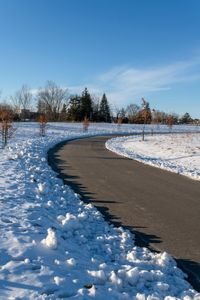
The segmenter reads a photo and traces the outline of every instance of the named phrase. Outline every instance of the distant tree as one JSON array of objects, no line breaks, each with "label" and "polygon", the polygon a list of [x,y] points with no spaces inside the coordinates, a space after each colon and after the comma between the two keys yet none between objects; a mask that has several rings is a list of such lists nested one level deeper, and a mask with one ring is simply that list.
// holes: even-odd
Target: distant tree
[{"label": "distant tree", "polygon": [[93,97],[93,116],[92,120],[95,122],[100,122],[100,103],[99,98]]},{"label": "distant tree", "polygon": [[156,111],[157,110],[153,109],[151,111],[151,122],[152,124],[156,124],[159,123],[158,120],[157,116]]},{"label": "distant tree", "polygon": [[2,140],[2,144],[4,148],[7,145],[8,141],[13,135],[16,130],[13,125],[13,112],[12,108],[8,105],[4,104],[5,105],[0,105],[0,133]]},{"label": "distant tree", "polygon": [[179,120],[181,124],[188,124],[192,122],[193,121],[189,113],[186,112],[180,119],[181,120]]},{"label": "distant tree", "polygon": [[126,111],[126,115],[128,119],[128,122],[131,123],[137,123],[138,116],[140,108],[138,105],[134,104],[131,104],[127,106]]},{"label": "distant tree", "polygon": [[116,121],[117,121],[117,123],[118,129],[120,129],[123,122],[123,119],[120,117],[118,117]]},{"label": "distant tree", "polygon": [[86,118],[90,120],[92,120],[93,112],[93,105],[91,96],[87,89],[86,87],[82,93],[80,100],[80,110],[81,120],[84,120]]},{"label": "distant tree", "polygon": [[171,132],[172,130],[172,128],[175,123],[175,119],[174,119],[173,115],[168,115],[166,119],[166,123],[170,130]]},{"label": "distant tree", "polygon": [[81,100],[80,96],[74,95],[76,96],[71,96],[67,107],[66,109],[67,111],[67,120],[72,121],[81,121],[82,116],[81,115]]},{"label": "distant tree", "polygon": [[46,135],[47,121],[47,120],[45,115],[40,115],[38,119],[39,125],[39,130],[40,136],[44,137]]},{"label": "distant tree", "polygon": [[25,121],[26,118],[29,118],[29,115],[33,99],[33,96],[30,88],[26,85],[22,85],[21,89],[16,92],[14,96],[11,96],[11,100],[13,104],[15,112],[19,112],[18,113],[23,121]]},{"label": "distant tree", "polygon": [[146,124],[150,124],[152,119],[150,107],[149,102],[148,102],[143,98],[140,100],[142,101],[142,105],[141,109],[139,113],[139,123],[143,124],[142,137],[143,142],[144,140],[145,130],[145,126]]},{"label": "distant tree", "polygon": [[47,81],[47,83],[45,87],[44,88],[40,88],[37,95],[37,99],[40,106],[44,106],[45,111],[46,115],[48,121],[58,121],[60,116],[59,116],[64,103],[67,103],[68,97],[68,90],[65,88],[59,87],[55,82],[51,81]]},{"label": "distant tree", "polygon": [[151,123],[151,111],[150,107],[149,102],[148,102],[143,98],[141,99],[142,103],[141,109],[139,113],[139,122],[145,125]]},{"label": "distant tree", "polygon": [[45,102],[39,99],[38,98],[37,105],[37,112],[39,115],[44,114],[46,115],[46,106]]},{"label": "distant tree", "polygon": [[163,112],[158,110],[153,109],[152,112],[152,124],[157,124],[157,125],[166,123],[166,113]]},{"label": "distant tree", "polygon": [[90,124],[89,118],[85,117],[82,123],[83,123],[83,131],[86,132],[87,132]]},{"label": "distant tree", "polygon": [[60,115],[60,121],[66,121],[67,115],[67,106],[64,102]]},{"label": "distant tree", "polygon": [[175,113],[170,113],[172,114],[167,115],[169,114],[166,114],[166,120],[168,117],[172,117],[173,119],[173,123],[174,125],[179,123],[179,115]]},{"label": "distant tree", "polygon": [[116,108],[116,121],[119,125],[120,122],[120,124],[124,123],[128,123],[128,118],[126,116],[126,110],[123,108]]},{"label": "distant tree", "polygon": [[111,122],[110,108],[109,105],[107,98],[105,93],[104,93],[100,102],[99,113],[100,121],[103,122]]}]

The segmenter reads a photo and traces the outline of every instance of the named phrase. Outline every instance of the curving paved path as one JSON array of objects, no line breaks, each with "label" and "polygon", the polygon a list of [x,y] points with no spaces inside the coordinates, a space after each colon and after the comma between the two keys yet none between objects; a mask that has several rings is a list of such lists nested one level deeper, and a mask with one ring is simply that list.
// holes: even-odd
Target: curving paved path
[{"label": "curving paved path", "polygon": [[105,147],[105,143],[108,137],[93,137],[66,142],[60,144],[49,152],[49,162],[53,169],[58,172],[60,177],[78,193],[83,197],[84,201],[91,202],[103,213],[106,219],[118,226],[122,225],[130,229],[136,236],[136,243],[140,246],[146,246],[152,250],[159,251],[167,251],[176,258],[178,264],[189,276],[189,280],[194,287],[200,291],[200,183],[189,178],[146,165],[117,155],[109,151]]}]

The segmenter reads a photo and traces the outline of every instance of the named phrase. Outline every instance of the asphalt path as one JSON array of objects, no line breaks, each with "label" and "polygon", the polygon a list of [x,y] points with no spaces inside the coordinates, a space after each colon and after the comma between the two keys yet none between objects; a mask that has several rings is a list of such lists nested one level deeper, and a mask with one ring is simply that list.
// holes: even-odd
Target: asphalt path
[{"label": "asphalt path", "polygon": [[172,255],[176,260],[179,267],[183,269],[188,275],[188,279],[195,289],[200,290],[200,182],[188,178],[177,174],[149,166],[127,158],[122,157],[105,149],[105,141],[110,138],[108,137],[97,137],[87,138],[65,142],[58,145],[49,151],[48,155],[50,164],[63,180],[66,184],[70,185],[75,192],[81,195],[82,199],[95,205],[102,213],[106,220],[118,226],[123,226],[134,232],[136,239],[137,246],[144,246],[154,251],[166,251]]}]

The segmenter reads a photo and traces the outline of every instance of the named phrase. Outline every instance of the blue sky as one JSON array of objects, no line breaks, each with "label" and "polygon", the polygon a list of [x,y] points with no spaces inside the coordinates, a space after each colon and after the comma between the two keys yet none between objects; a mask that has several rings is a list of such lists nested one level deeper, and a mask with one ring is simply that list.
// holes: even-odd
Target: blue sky
[{"label": "blue sky", "polygon": [[69,88],[70,93],[81,92],[86,85],[93,94],[100,95],[105,91],[113,108],[124,106],[131,103],[140,103],[140,98],[145,97],[150,103],[151,107],[169,112],[176,112],[181,114],[187,111],[194,117],[200,118],[200,0],[73,0],[0,0],[0,89],[4,98],[20,88],[22,84],[27,84],[34,90],[44,85],[47,80],[53,80],[58,84]]}]

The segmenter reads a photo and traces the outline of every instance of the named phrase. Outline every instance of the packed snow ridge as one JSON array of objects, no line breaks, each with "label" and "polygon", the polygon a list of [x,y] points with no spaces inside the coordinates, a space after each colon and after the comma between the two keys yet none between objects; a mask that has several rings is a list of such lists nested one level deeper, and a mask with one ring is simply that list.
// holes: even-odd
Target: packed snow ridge
[{"label": "packed snow ridge", "polygon": [[146,136],[144,142],[140,136],[121,137],[108,140],[106,144],[106,148],[118,154],[150,165],[170,171],[187,176],[193,179],[200,180],[200,132],[196,133],[174,134],[161,134],[152,136],[148,135]]},{"label": "packed snow ridge", "polygon": [[155,254],[145,248],[135,247],[134,242],[134,236],[128,231],[121,228],[116,228],[105,222],[101,214],[90,204],[86,204],[67,186],[58,178],[56,173],[49,166],[47,160],[47,151],[59,142],[64,140],[91,135],[141,131],[141,127],[121,126],[103,124],[90,126],[88,133],[83,133],[81,124],[50,124],[46,137],[39,137],[37,124],[19,124],[16,135],[7,148],[0,150],[0,191],[0,300],[7,300],[29,300],[36,299],[40,300],[71,299],[120,299],[151,300],[200,299],[200,295],[191,287],[182,271],[178,269],[174,260],[166,253]]}]

